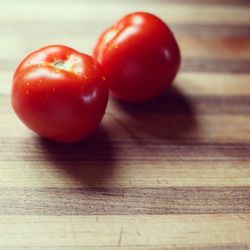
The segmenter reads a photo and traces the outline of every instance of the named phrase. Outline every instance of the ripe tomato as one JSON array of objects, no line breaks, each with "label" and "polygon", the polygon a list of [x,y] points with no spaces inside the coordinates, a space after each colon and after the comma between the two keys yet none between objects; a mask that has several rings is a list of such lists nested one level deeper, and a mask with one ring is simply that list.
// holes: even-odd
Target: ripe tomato
[{"label": "ripe tomato", "polygon": [[142,101],[150,99],[159,95],[170,85],[177,73],[180,63],[180,52],[176,41],[172,33],[166,24],[157,17],[151,14],[138,12],[128,15],[123,18],[105,32],[101,36],[94,50],[94,56],[102,65],[109,80],[111,94],[121,99],[129,101]]},{"label": "ripe tomato", "polygon": [[99,125],[106,109],[108,97],[108,87],[100,65],[91,57],[80,53],[68,47],[56,45],[46,47],[32,53],[21,62],[14,75],[13,79],[12,102],[13,107],[16,113],[23,122],[32,130],[42,136],[61,142],[75,142],[83,139],[92,133]]}]

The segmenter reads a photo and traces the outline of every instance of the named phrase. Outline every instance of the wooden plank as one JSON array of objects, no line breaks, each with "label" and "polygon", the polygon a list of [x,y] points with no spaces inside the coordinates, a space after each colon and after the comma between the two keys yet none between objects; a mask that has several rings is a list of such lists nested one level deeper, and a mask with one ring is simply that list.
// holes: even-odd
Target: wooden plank
[{"label": "wooden plank", "polygon": [[[1,32],[5,34],[5,37],[14,36],[12,37],[16,38],[16,36],[24,38],[31,36],[36,36],[36,39],[43,40],[46,36],[46,39],[56,38],[60,38],[60,40],[70,35],[76,38],[78,36],[84,38],[83,42],[90,36],[95,38],[97,41],[98,36],[106,29],[112,25],[111,21],[106,22],[102,20],[82,21],[68,21],[67,23],[58,21],[53,21],[53,22],[46,20],[35,21],[34,19],[32,22],[27,21],[13,20],[11,22],[11,30],[9,27],[9,21],[1,21]],[[186,36],[211,37],[245,38],[250,38],[250,24],[232,24],[228,25],[224,24],[212,24],[182,23],[176,23],[167,21],[167,23],[176,35],[180,37]],[[50,29],[47,28],[49,24]],[[36,40],[37,43],[40,42]]]},{"label": "wooden plank", "polygon": [[[250,100],[247,95],[227,96],[217,96],[210,95],[188,96],[184,97],[180,95],[180,92],[177,92],[177,88],[170,88],[168,93],[146,103],[142,104],[133,104],[123,103],[116,100],[110,101],[109,109],[107,111],[107,116],[111,114],[113,120],[113,115],[117,116],[115,113],[119,108],[123,114],[127,114],[143,116],[145,113],[144,109],[147,109],[147,112],[152,113],[154,112],[153,116],[171,115],[176,116],[187,116],[191,113],[195,113],[197,115],[216,115],[220,114],[225,115],[248,115],[250,112]],[[11,111],[11,107],[6,105],[5,104],[5,108],[1,108],[0,113],[6,115],[10,115]],[[2,96],[2,100],[0,103],[5,103],[10,102],[10,96]]]},{"label": "wooden plank", "polygon": [[[250,74],[245,73],[238,74],[224,73],[184,72],[180,72],[177,76],[174,83],[173,88],[168,89],[167,92],[170,95],[176,95],[177,88],[187,99],[191,97],[191,99],[197,95],[203,96],[216,96],[220,97],[235,96],[248,96],[250,91]],[[1,71],[0,78],[1,86],[1,90],[0,94],[6,95],[11,93],[12,81],[13,72],[11,70]],[[5,104],[10,102],[8,96],[1,96],[0,101],[1,103],[0,108],[0,112],[11,112],[9,105]]]},{"label": "wooden plank", "polygon": [[[145,0],[142,2],[152,4],[152,2],[157,4],[166,5],[171,4],[169,3],[182,4],[188,3],[189,4],[193,4],[198,5],[196,4],[205,5],[244,5],[248,6],[250,4],[248,0],[152,0]],[[109,4],[123,4],[123,2],[122,1],[118,2],[115,0],[107,0],[106,3]],[[88,0],[72,0],[70,1],[74,4],[78,2],[90,3],[89,2]],[[136,3],[141,3],[141,1],[139,0],[125,0],[127,1],[125,2],[130,4],[131,2]],[[48,1],[49,2],[53,2],[57,3],[59,1],[57,0],[44,0],[44,2]],[[102,0],[95,0],[96,3],[101,3],[104,1]],[[26,2],[32,2],[32,0],[23,0]],[[67,2],[67,0],[60,0],[60,2]],[[8,0],[2,0],[2,2],[8,2]],[[12,0],[12,2],[18,2],[18,0]]]},{"label": "wooden plank", "polygon": [[39,246],[43,249],[99,249],[140,249],[166,249],[166,247],[176,248],[185,246],[189,249],[222,249],[246,249],[249,247],[250,221],[250,214],[229,214],[227,215],[195,215],[147,216],[143,215],[133,216],[36,216],[0,216],[0,236],[0,246],[13,249],[23,246],[28,247],[34,247]]},{"label": "wooden plank", "polygon": [[[181,71],[186,73],[187,72],[200,72],[209,73],[207,72],[216,73],[249,73],[250,71],[250,60],[238,60],[216,59],[209,59],[203,58],[205,59],[196,58],[198,59],[192,58],[183,58],[182,60],[181,67]],[[3,71],[10,70],[14,71],[18,65],[24,58],[25,56],[21,56],[18,58],[0,58],[0,64],[2,65],[2,69]],[[74,47],[72,43],[65,43],[63,43],[68,45],[66,46]],[[44,44],[42,45],[36,48],[40,48],[44,46]],[[75,48],[79,50],[76,46]],[[34,49],[30,51],[34,51]],[[54,44],[56,43],[51,43]],[[27,52],[26,55],[28,54]]]},{"label": "wooden plank", "polygon": [[243,160],[231,161],[230,159],[223,161],[211,161],[204,159],[197,161],[173,161],[157,162],[142,160],[139,162],[132,162],[128,159],[120,162],[111,164],[106,161],[99,161],[98,159],[90,161],[67,161],[66,163],[61,160],[56,161],[51,159],[40,161],[25,161],[20,159],[18,162],[0,162],[1,175],[0,176],[0,188],[12,187],[27,188],[43,188],[47,187],[64,188],[95,187],[103,187],[107,188],[120,187],[180,187],[203,187],[244,186],[249,186],[250,180],[250,161],[241,161]]},{"label": "wooden plank", "polygon": [[[231,114],[225,115],[221,113],[195,116],[195,114],[187,110],[187,114],[168,115],[164,113],[164,108],[160,109],[163,111],[155,114],[153,108],[146,116],[139,112],[131,113],[123,111],[117,112],[111,106],[102,123],[102,129],[93,137],[93,141],[97,141],[91,145],[99,147],[100,151],[106,145],[115,145],[116,149],[116,153],[121,152],[127,155],[132,150],[132,156],[136,157],[136,153],[139,156],[144,153],[147,155],[152,150],[157,152],[157,147],[159,147],[159,154],[163,154],[168,149],[167,154],[162,159],[171,159],[177,149],[184,153],[182,160],[192,158],[193,151],[198,150],[195,154],[197,158],[201,153],[203,158],[206,154],[206,150],[210,150],[208,158],[217,160],[226,158],[235,159],[242,157],[246,157],[249,152],[249,137],[250,133],[249,120],[250,115],[244,114]],[[2,145],[5,147],[1,152],[3,161],[9,159],[9,155],[14,149],[16,153],[13,159],[17,158],[19,153],[24,156],[32,158],[29,149],[24,147],[28,146],[33,148],[32,152],[37,151],[37,155],[41,157],[46,150],[46,144],[42,145],[40,141],[22,125],[20,121],[13,114],[1,114],[2,119],[0,129]],[[86,141],[86,145],[91,144],[91,140]],[[56,145],[51,145],[53,149]],[[235,147],[229,143],[235,144]],[[82,147],[85,147],[83,142]]]},{"label": "wooden plank", "polygon": [[[250,90],[250,74],[244,74],[216,73],[205,73],[195,72],[196,73],[189,72],[180,72],[175,81],[173,86],[174,86],[188,98],[191,94],[193,96],[195,95],[199,95],[203,97],[208,95],[221,97],[232,96],[249,96]],[[8,82],[8,80],[5,81]]]},{"label": "wooden plank", "polygon": [[[169,246],[159,246],[149,247],[145,245],[145,246],[141,247],[135,246],[137,247],[125,246],[126,247],[119,246],[115,247],[111,246],[106,247],[100,246],[70,246],[71,247],[66,246],[44,247],[34,247],[36,246],[28,247],[12,247],[4,246],[4,250],[39,250],[43,249],[50,250],[66,250],[64,249],[71,250],[128,250],[126,249],[133,250],[166,250],[170,249],[183,250],[211,250],[211,249],[215,250],[219,250],[223,249],[221,244],[207,244],[207,246],[203,245],[199,245],[189,244],[188,246],[184,247],[179,247],[174,244],[172,246],[168,245]],[[248,244],[243,244],[236,243],[234,244],[226,244],[222,246],[225,248],[225,246],[227,250],[237,250],[239,249],[244,250],[248,250]]]},{"label": "wooden plank", "polygon": [[181,51],[184,58],[207,59],[218,59],[222,60],[223,59],[242,60],[246,60],[250,58],[250,39],[234,38],[220,38],[214,37],[210,38],[206,37],[197,37],[193,36],[189,37],[180,37],[178,40]]},{"label": "wooden plank", "polygon": [[237,25],[233,24],[229,25],[211,24],[184,24],[167,23],[176,35],[181,37],[182,36],[192,35],[202,37],[226,37],[245,38],[249,38],[250,36],[250,25]]},{"label": "wooden plank", "polygon": [[[234,38],[222,37],[212,37],[178,36],[177,38],[181,51],[182,56],[184,59],[207,60],[223,60],[242,61],[250,59],[250,39]],[[38,49],[36,40],[26,43],[27,38],[21,38],[16,35],[5,36],[0,39],[0,45],[6,47],[6,50],[1,51],[2,60],[20,60],[23,58],[19,58],[25,51],[27,54],[32,52],[32,50],[36,50]],[[65,44],[71,44],[80,50],[90,54],[92,53],[92,49],[96,43],[98,35],[94,36],[88,36],[88,39],[84,38],[83,34],[78,34],[74,35],[75,39],[79,41],[73,44],[67,36],[60,37],[61,35],[54,37],[48,36],[41,34],[43,36],[41,39],[41,47],[47,44],[55,44],[56,40],[60,40],[60,43]],[[10,57],[7,49],[12,47],[13,43],[17,43],[18,42],[19,46],[17,46],[13,49],[13,53],[14,57]],[[14,41],[10,44],[9,40]]]},{"label": "wooden plank", "polygon": [[250,213],[250,189],[247,187],[173,187],[150,188],[142,187],[120,188],[116,187],[108,188],[52,188],[47,187],[43,188],[0,188],[0,215],[95,215],[118,215],[157,214],[216,214],[239,213]]},{"label": "wooden plank", "polygon": [[39,1],[33,2],[27,1],[29,2],[24,1],[21,5],[16,5],[15,2],[9,1],[1,3],[4,9],[0,16],[0,21],[13,21],[17,20],[22,21],[33,21],[44,20],[44,13],[46,13],[46,17],[50,19],[51,22],[56,21],[60,21],[64,22],[71,21],[95,21],[97,16],[104,21],[113,23],[114,21],[119,19],[124,15],[128,13],[133,12],[137,9],[141,9],[142,5],[144,11],[152,12],[164,18],[166,22],[185,23],[230,24],[249,24],[250,20],[249,11],[249,6],[211,5],[206,5],[205,9],[203,5],[191,5],[187,3],[183,4],[169,4],[164,6],[160,3],[141,3],[130,5],[125,2],[118,3],[116,2],[108,5],[104,2],[81,2],[79,1],[74,4],[66,2],[60,5],[56,2],[48,2],[44,3]]},{"label": "wooden plank", "polygon": [[[4,147],[1,153],[1,161],[11,162],[28,161],[46,161],[53,160],[59,164],[66,165],[70,162],[74,161],[79,162],[93,162],[107,164],[111,164],[116,161],[127,163],[148,162],[153,163],[159,161],[231,161],[250,161],[250,144],[234,144],[206,143],[207,142],[201,143],[197,142],[189,143],[181,141],[170,140],[166,142],[138,139],[135,145],[131,143],[131,139],[129,140],[123,139],[116,142],[106,140],[88,141],[84,143],[80,143],[71,147],[63,147],[48,141],[43,140],[39,138],[30,138],[3,138],[1,139],[3,147]],[[100,133],[103,139],[105,135]],[[13,155],[12,151],[17,153]]]},{"label": "wooden plank", "polygon": [[[183,59],[182,64],[182,71],[215,72],[248,73],[250,72],[250,60],[249,62],[250,54],[250,39],[219,37],[197,37],[183,36],[181,37],[177,37],[181,50]],[[13,72],[22,59],[29,53],[49,44],[56,44],[60,39],[60,43],[77,49],[86,53],[92,54],[91,53],[98,36],[90,36],[86,39],[81,33],[73,35],[76,39],[72,41],[71,36],[55,37],[47,36],[43,34],[39,46],[36,40],[31,41],[26,37],[21,37],[16,35],[4,36],[0,39],[0,46],[4,47],[7,49],[0,51],[2,70],[12,70]],[[11,57],[8,52],[8,48],[14,51]],[[13,50],[13,43],[18,43],[20,46],[14,46]],[[11,39],[12,43],[9,42]]]},{"label": "wooden plank", "polygon": [[250,60],[227,60],[219,59],[215,60],[207,59],[198,59],[200,58],[194,59],[195,58],[185,59],[185,57],[182,61],[181,70],[184,72],[208,72],[229,73],[249,73],[250,71]]}]

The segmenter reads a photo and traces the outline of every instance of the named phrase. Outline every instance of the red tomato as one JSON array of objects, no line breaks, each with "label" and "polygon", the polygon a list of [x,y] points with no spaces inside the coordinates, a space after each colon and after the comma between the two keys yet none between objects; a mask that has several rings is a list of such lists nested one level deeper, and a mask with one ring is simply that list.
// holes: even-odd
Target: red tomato
[{"label": "red tomato", "polygon": [[21,120],[32,130],[42,136],[57,141],[66,143],[79,141],[90,135],[99,125],[106,109],[108,97],[108,87],[100,65],[91,57],[64,46],[56,45],[46,47],[34,52],[24,59],[15,72],[13,80],[12,101],[13,108]]},{"label": "red tomato", "polygon": [[129,101],[142,101],[150,99],[159,95],[170,85],[177,73],[180,63],[180,52],[176,41],[172,33],[166,24],[156,16],[148,13],[135,13],[126,16],[119,21],[105,32],[101,36],[94,51],[94,56],[102,65],[109,80],[111,94],[121,99]]}]

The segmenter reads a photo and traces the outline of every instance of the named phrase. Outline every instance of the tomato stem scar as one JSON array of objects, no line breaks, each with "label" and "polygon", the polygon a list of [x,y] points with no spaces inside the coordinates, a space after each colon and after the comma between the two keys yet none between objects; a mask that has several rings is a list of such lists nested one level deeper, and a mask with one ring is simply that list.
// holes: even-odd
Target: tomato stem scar
[{"label": "tomato stem scar", "polygon": [[55,68],[64,70],[69,71],[71,70],[73,65],[71,65],[73,64],[66,61],[60,60],[56,60],[53,64]]}]

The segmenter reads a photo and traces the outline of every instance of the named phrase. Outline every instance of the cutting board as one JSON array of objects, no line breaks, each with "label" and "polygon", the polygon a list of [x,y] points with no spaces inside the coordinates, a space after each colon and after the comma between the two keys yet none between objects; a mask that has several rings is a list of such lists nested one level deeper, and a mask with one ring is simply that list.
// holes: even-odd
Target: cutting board
[{"label": "cutting board", "polygon": [[[143,1],[87,0],[33,1],[1,0],[0,5],[0,160],[0,249],[137,249],[166,249],[170,248],[193,249],[250,249],[250,0],[147,0]],[[138,10],[149,11],[158,15],[168,23],[175,34],[182,51],[182,64],[180,72],[173,85],[165,94],[144,104],[127,104],[111,98],[103,122],[94,135],[82,142],[72,145],[63,145],[40,138],[24,127],[12,111],[10,101],[11,80],[14,70],[20,61],[29,53],[48,44],[64,44],[85,52],[90,53],[100,33],[125,14]]]}]

